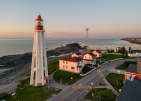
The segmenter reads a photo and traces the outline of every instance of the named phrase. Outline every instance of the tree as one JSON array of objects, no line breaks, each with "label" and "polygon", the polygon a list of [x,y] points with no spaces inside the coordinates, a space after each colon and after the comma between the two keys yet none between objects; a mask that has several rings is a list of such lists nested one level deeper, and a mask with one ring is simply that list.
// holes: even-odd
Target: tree
[{"label": "tree", "polygon": [[126,50],[124,45],[122,48],[121,46],[120,53],[125,54]]},{"label": "tree", "polygon": [[130,54],[132,50],[130,46],[129,48],[129,52]]}]

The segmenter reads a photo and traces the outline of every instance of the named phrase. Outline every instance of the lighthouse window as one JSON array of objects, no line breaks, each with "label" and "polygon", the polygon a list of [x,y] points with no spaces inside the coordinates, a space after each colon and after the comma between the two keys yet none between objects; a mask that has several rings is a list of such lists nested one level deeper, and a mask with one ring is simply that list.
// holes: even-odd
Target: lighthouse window
[{"label": "lighthouse window", "polygon": [[41,25],[40,21],[39,23],[38,21],[38,25]]}]

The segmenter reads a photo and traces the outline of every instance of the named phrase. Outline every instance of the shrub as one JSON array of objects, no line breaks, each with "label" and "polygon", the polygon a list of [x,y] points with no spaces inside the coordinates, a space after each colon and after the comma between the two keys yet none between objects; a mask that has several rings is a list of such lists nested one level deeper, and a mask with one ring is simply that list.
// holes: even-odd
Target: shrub
[{"label": "shrub", "polygon": [[8,95],[7,93],[3,92],[1,93],[0,94],[0,98],[3,98]]}]

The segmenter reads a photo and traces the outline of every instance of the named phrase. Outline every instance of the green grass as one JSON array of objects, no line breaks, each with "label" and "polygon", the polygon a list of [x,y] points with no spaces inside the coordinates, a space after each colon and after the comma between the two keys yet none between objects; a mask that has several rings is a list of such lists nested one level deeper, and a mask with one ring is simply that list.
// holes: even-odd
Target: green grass
[{"label": "green grass", "polygon": [[47,86],[37,86],[39,87],[31,86],[29,84],[29,77],[28,79],[20,81],[21,83],[18,87],[18,89],[16,91],[16,97],[13,98],[11,95],[8,95],[1,99],[0,100],[1,101],[3,99],[5,99],[7,101],[19,101],[17,100],[22,101],[45,101],[51,97],[52,97],[52,94],[56,94],[60,92],[62,90],[57,90],[57,91],[53,88],[47,88]]},{"label": "green grass", "polygon": [[[68,83],[68,85],[75,83],[76,81],[82,78],[79,74],[77,74],[65,71],[64,71],[59,70],[55,72],[53,76],[54,80],[59,83],[60,83],[60,79],[62,83],[63,84]],[[71,77],[73,77],[72,81],[71,78]]]},{"label": "green grass", "polygon": [[103,54],[102,57],[103,58],[107,60],[114,60],[112,59],[122,58],[122,55],[112,54]]},{"label": "green grass", "polygon": [[88,72],[94,68],[92,68],[88,67],[93,65],[89,64],[87,64],[83,67],[82,71],[84,74]]},{"label": "green grass", "polygon": [[124,66],[126,65],[122,64],[117,67],[116,68],[116,69],[121,70],[126,70],[128,68]]},{"label": "green grass", "polygon": [[[124,81],[125,76],[121,74],[120,74],[111,73],[107,75],[106,78],[109,83],[110,83],[118,92],[120,88],[121,89],[123,85],[123,79]],[[117,81],[118,79],[122,81],[121,83],[118,83]]]},{"label": "green grass", "polygon": [[50,74],[59,68],[59,58],[54,58],[56,59],[49,59],[48,62],[48,73]]},{"label": "green grass", "polygon": [[[98,89],[94,89],[95,93],[95,97],[96,96],[98,95],[102,97],[101,101],[115,101],[116,96],[115,96],[111,90],[104,88],[96,88]],[[94,98],[92,95],[92,91],[90,91],[84,98],[89,100],[93,100]],[[106,97],[104,100],[105,95]],[[112,98],[112,96],[113,96],[113,97]]]},{"label": "green grass", "polygon": [[81,71],[84,73],[84,74],[92,70],[93,68],[88,67],[88,69],[84,70]]}]

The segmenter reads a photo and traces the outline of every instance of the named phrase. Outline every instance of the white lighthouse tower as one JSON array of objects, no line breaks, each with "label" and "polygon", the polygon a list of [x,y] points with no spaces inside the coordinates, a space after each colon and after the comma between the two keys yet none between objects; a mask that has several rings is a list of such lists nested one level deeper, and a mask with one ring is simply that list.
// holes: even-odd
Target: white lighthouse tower
[{"label": "white lighthouse tower", "polygon": [[47,60],[46,49],[45,44],[45,40],[44,35],[45,31],[43,27],[43,21],[40,15],[38,15],[37,19],[35,21],[34,37],[33,47],[32,58],[31,70],[30,85],[38,86],[39,85],[43,85],[47,84],[49,80],[48,77],[48,73]]}]

